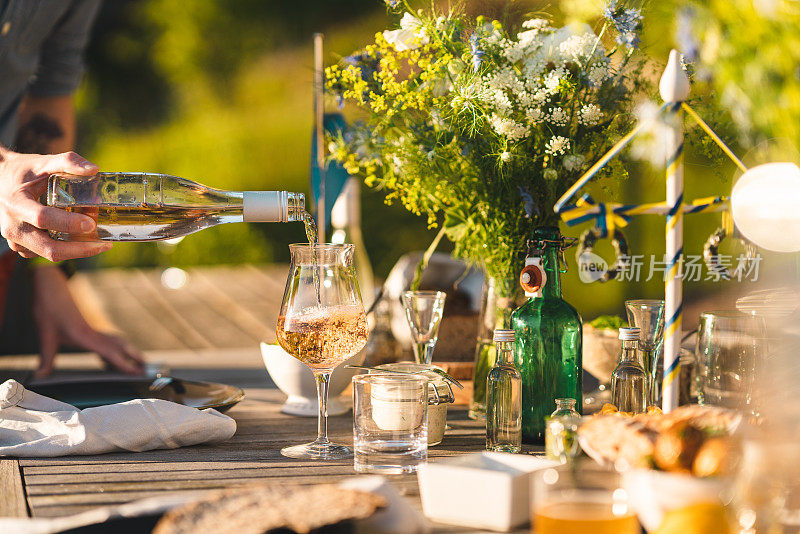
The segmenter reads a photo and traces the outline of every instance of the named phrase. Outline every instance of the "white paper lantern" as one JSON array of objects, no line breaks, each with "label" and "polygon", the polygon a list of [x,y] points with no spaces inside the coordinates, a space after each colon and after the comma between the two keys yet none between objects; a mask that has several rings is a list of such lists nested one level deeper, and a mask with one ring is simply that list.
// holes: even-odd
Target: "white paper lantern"
[{"label": "white paper lantern", "polygon": [[734,221],[739,231],[749,240],[761,248],[778,252],[793,252],[800,251],[800,168],[794,163],[779,162],[760,165],[752,168],[743,174],[734,186],[731,197],[731,207]]}]

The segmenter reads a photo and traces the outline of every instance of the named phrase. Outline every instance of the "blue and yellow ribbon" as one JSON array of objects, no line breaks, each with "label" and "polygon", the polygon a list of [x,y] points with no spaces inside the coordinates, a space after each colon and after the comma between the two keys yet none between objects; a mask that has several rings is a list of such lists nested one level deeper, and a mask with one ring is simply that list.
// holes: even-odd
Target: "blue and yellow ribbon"
[{"label": "blue and yellow ribbon", "polygon": [[573,226],[591,220],[595,220],[595,225],[600,231],[600,237],[604,238],[613,234],[617,227],[625,227],[632,218],[618,212],[613,206],[609,206],[603,203],[596,203],[589,194],[585,194],[579,199],[575,205],[568,208],[560,215],[568,226]]},{"label": "blue and yellow ribbon", "polygon": [[[568,206],[560,213],[561,217],[568,226],[573,226],[596,219],[596,225],[600,228],[613,233],[614,228],[626,226],[633,216],[648,214],[669,215],[670,209],[665,202],[634,204],[597,203],[588,195],[584,195],[576,204]],[[729,198],[722,196],[698,198],[687,204],[683,204],[683,214],[723,211],[727,210]]]}]

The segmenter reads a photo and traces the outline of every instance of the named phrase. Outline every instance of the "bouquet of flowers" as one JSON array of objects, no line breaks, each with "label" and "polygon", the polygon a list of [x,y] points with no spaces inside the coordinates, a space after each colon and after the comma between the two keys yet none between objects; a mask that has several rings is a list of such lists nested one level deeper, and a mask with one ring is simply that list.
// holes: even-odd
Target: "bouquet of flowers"
[{"label": "bouquet of flowers", "polygon": [[[524,260],[525,244],[535,227],[558,224],[552,206],[581,173],[625,132],[632,121],[632,98],[639,86],[641,63],[635,57],[641,20],[640,12],[613,2],[606,7],[602,28],[596,33],[587,25],[555,28],[548,19],[536,18],[505,25],[479,17],[472,19],[460,12],[412,11],[405,2],[387,0],[388,6],[401,16],[399,28],[376,34],[374,42],[326,70],[326,86],[343,102],[353,102],[365,116],[344,134],[330,139],[330,152],[351,174],[362,176],[366,184],[387,191],[387,202],[397,200],[413,213],[426,216],[431,227],[441,228],[434,245],[445,234],[454,244],[454,255],[482,266],[495,279],[516,278]],[[603,172],[616,178],[627,176],[623,167],[615,162]]]}]

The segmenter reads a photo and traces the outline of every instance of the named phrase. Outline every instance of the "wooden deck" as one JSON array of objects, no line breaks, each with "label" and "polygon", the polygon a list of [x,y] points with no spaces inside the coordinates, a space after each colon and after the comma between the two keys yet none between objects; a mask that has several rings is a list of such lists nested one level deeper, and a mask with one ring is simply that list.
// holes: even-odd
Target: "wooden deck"
[{"label": "wooden deck", "polygon": [[72,290],[90,321],[102,327],[118,329],[143,350],[198,350],[224,348],[255,347],[261,341],[273,342],[275,338],[275,326],[288,270],[286,265],[271,265],[261,266],[243,265],[239,266],[221,266],[187,269],[187,283],[178,289],[170,289],[161,283],[162,269],[108,269],[78,273],[70,282]]}]

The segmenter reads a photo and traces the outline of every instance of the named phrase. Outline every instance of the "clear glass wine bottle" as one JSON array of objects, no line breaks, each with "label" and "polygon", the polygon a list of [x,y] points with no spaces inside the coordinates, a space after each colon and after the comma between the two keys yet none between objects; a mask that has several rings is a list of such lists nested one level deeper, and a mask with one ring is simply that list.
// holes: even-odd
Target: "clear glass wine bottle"
[{"label": "clear glass wine bottle", "polygon": [[622,349],[619,362],[612,374],[611,386],[612,390],[612,401],[620,412],[641,413],[645,412],[647,407],[647,376],[638,359],[637,346],[640,334],[640,328],[619,328],[619,338],[622,342]]},{"label": "clear glass wine bottle", "polygon": [[91,216],[97,223],[96,231],[89,234],[72,234],[50,232],[54,238],[62,240],[152,241],[175,238],[217,225],[236,222],[277,222],[306,221],[311,218],[305,212],[305,198],[303,194],[284,191],[228,191],[211,188],[187,179],[164,174],[142,173],[104,172],[89,177],[55,173],[49,178],[47,200],[48,205]]},{"label": "clear glass wine bottle", "polygon": [[486,450],[498,452],[518,453],[521,449],[522,431],[521,394],[521,376],[514,364],[514,346],[515,334],[513,330],[507,330],[495,329],[493,338],[497,348],[497,357],[495,365],[487,375],[486,384]]}]

